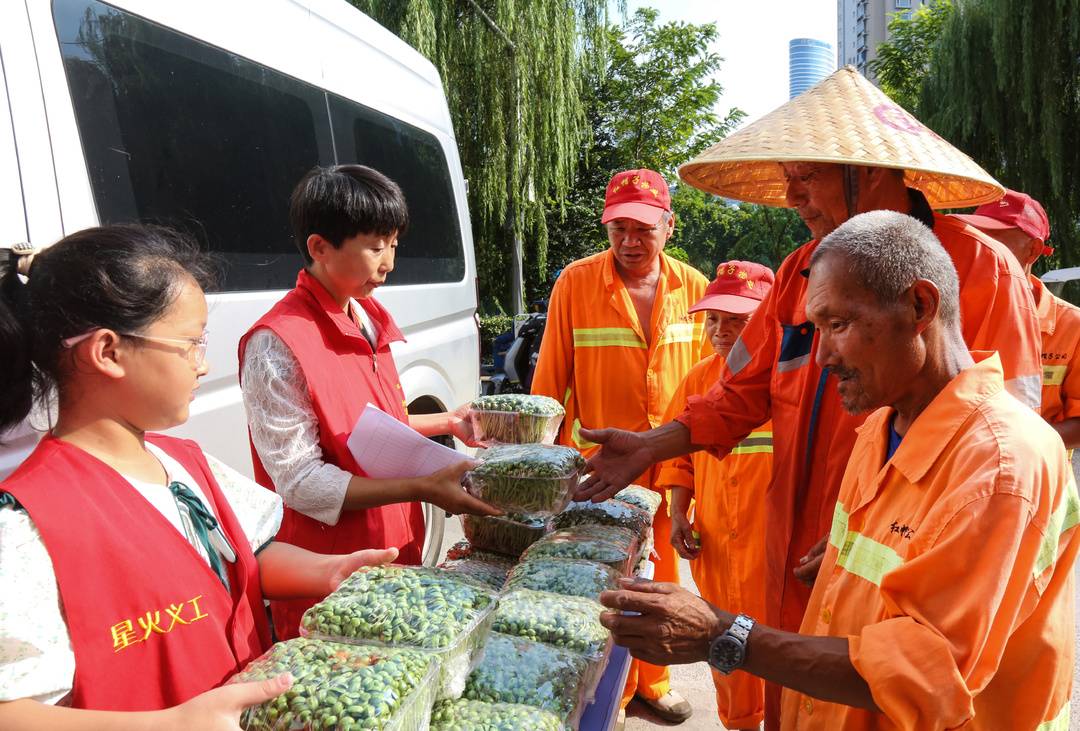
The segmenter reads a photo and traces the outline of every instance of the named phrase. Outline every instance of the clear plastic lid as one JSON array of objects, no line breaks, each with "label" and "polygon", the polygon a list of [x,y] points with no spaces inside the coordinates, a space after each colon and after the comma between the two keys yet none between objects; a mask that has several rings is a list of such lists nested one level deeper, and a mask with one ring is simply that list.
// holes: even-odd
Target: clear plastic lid
[{"label": "clear plastic lid", "polygon": [[477,454],[480,464],[465,475],[465,484],[470,493],[482,500],[507,512],[534,514],[559,512],[566,506],[584,468],[585,461],[577,451],[568,447],[538,444],[496,445]]},{"label": "clear plastic lid", "polygon": [[649,511],[621,500],[611,499],[599,503],[589,502],[572,502],[560,513],[553,517],[552,526],[555,530],[583,524],[610,525],[626,528],[634,532],[641,540],[645,539],[652,525],[653,515]]},{"label": "clear plastic lid", "polygon": [[567,728],[557,716],[541,709],[520,704],[494,703],[482,701],[461,699],[454,701],[444,701],[437,704],[432,711],[431,731],[567,731]]},{"label": "clear plastic lid", "polygon": [[427,724],[437,687],[437,669],[432,655],[414,650],[349,645],[302,638],[278,643],[232,678],[230,682],[262,681],[289,671],[294,679],[291,688],[275,698],[246,709],[241,718],[241,728],[287,730],[302,728],[337,729],[373,729],[405,731],[422,728]]},{"label": "clear plastic lid", "polygon": [[554,558],[536,558],[522,562],[515,566],[508,576],[504,588],[508,590],[523,588],[560,594],[598,599],[600,592],[617,588],[620,572],[605,564],[592,561]]},{"label": "clear plastic lid", "polygon": [[659,492],[643,487],[636,485],[630,485],[625,488],[614,495],[614,499],[625,502],[640,508],[649,512],[651,516],[655,516],[662,502],[662,497]]},{"label": "clear plastic lid", "polygon": [[484,445],[505,444],[553,443],[565,414],[564,407],[551,397],[523,394],[481,396],[470,404],[469,417],[476,441]]},{"label": "clear plastic lid", "polygon": [[494,631],[543,643],[582,654],[588,657],[603,656],[611,634],[600,623],[599,618],[604,609],[597,601],[581,597],[556,594],[525,589],[516,589],[504,595],[495,614]]},{"label": "clear plastic lid", "polygon": [[578,559],[606,564],[623,575],[627,575],[640,559],[642,542],[634,532],[622,527],[588,524],[573,526],[552,532],[529,547],[521,558],[522,562],[543,558]]},{"label": "clear plastic lid", "polygon": [[465,515],[461,516],[463,532],[470,545],[478,549],[516,558],[533,543],[541,538],[551,530],[550,519],[548,515],[532,515],[512,513],[504,516],[485,516]]}]

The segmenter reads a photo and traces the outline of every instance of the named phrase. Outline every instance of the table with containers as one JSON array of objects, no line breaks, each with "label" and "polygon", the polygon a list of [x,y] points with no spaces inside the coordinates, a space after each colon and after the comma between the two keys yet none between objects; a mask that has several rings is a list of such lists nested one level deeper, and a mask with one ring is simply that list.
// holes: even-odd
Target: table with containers
[{"label": "table with containers", "polygon": [[662,499],[657,492],[632,485],[603,503],[570,502],[586,463],[576,450],[552,444],[564,414],[562,406],[550,397],[519,395],[482,396],[473,403],[469,414],[476,440],[483,445],[478,464],[465,478],[466,490],[505,512],[499,517],[462,516],[464,540],[452,546],[439,567],[387,565],[360,569],[302,616],[299,638],[277,644],[237,675],[233,681],[260,680],[288,671],[295,677],[292,687],[279,697],[245,711],[241,722],[244,729],[495,731],[605,731],[613,726],[629,660],[599,621],[598,595],[626,576],[648,572],[653,519]]}]

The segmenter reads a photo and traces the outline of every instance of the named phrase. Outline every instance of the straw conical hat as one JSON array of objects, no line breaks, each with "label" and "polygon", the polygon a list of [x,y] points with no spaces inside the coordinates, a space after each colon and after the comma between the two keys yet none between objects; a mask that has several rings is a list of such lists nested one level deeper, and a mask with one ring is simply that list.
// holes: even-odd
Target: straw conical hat
[{"label": "straw conical hat", "polygon": [[786,206],[785,193],[787,187],[779,162],[821,162],[904,169],[907,186],[921,190],[933,208],[969,207],[1000,199],[1005,188],[967,156],[909,114],[852,68],[848,66],[835,72],[809,90],[745,128],[729,136],[678,169],[680,178],[694,187],[732,199],[774,206]]}]

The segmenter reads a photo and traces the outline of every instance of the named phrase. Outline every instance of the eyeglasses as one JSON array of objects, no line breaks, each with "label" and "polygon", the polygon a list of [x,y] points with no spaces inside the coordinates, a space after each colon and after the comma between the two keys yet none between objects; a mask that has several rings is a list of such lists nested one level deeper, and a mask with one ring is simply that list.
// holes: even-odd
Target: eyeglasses
[{"label": "eyeglasses", "polygon": [[[208,331],[204,331],[200,338],[178,338],[159,336],[152,336],[135,333],[117,332],[118,335],[155,342],[184,345],[188,346],[185,352],[185,356],[194,368],[198,369],[204,364],[208,342]],[[62,340],[62,345],[66,348],[70,348],[88,338],[100,327],[80,335]]]}]

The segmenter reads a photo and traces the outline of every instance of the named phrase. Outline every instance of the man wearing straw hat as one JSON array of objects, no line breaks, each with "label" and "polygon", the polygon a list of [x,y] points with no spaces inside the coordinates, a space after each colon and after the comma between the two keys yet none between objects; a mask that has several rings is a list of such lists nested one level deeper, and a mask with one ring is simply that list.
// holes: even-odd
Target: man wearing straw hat
[{"label": "man wearing straw hat", "polygon": [[725,674],[740,669],[784,686],[780,724],[785,731],[986,730],[1067,731],[1073,668],[1073,566],[1080,550],[1080,499],[1064,448],[1049,424],[1006,392],[999,354],[969,351],[961,333],[958,277],[949,257],[931,231],[909,215],[876,210],[851,218],[821,242],[808,261],[807,319],[819,330],[815,359],[841,376],[839,390],[844,410],[868,414],[856,439],[833,513],[828,546],[799,632],[782,631],[710,604],[675,584],[625,582],[620,590],[601,593],[600,602],[617,612],[601,614],[601,620],[633,655],[653,662],[690,663],[705,660]]},{"label": "man wearing straw hat", "polygon": [[[687,183],[730,198],[770,205],[796,207],[815,239],[792,253],[778,269],[775,285],[733,349],[722,380],[706,395],[689,401],[687,410],[673,421],[645,433],[631,434],[618,430],[582,431],[583,436],[604,446],[590,461],[591,473],[576,498],[606,499],[649,463],[704,448],[721,457],[770,417],[774,424],[774,475],[767,489],[767,622],[787,631],[799,628],[832,518],[838,490],[863,415],[845,413],[837,390],[838,376],[814,362],[819,334],[806,315],[807,268],[818,241],[850,217],[864,211],[888,209],[911,214],[935,231],[959,272],[962,333],[970,349],[999,351],[1008,390],[1037,409],[1041,385],[1038,327],[1031,295],[1021,267],[1002,245],[954,218],[934,214],[932,208],[964,207],[998,199],[1005,189],[977,165],[899,107],[849,66],[681,167],[680,174]],[[766,726],[776,728],[779,691],[769,686],[766,701]]]},{"label": "man wearing straw hat", "polygon": [[1009,190],[1001,200],[981,206],[971,214],[955,216],[1002,243],[1016,256],[1029,280],[1037,310],[1041,334],[1043,375],[1041,399],[1041,415],[1053,426],[1069,450],[1080,446],[1080,308],[1053,295],[1031,271],[1040,256],[1052,254],[1054,249],[1047,245],[1050,234],[1049,220],[1041,204],[1026,194]]},{"label": "man wearing straw hat", "polygon": [[[704,336],[704,314],[693,315],[688,309],[702,298],[709,281],[695,269],[664,254],[663,250],[675,227],[668,187],[660,173],[646,169],[620,171],[609,180],[601,222],[606,228],[611,248],[568,265],[559,276],[551,294],[546,326],[531,392],[555,398],[565,404],[566,414],[558,441],[590,455],[598,446],[580,437],[581,427],[612,426],[640,432],[663,422],[664,410],[683,377],[712,347]],[[671,688],[667,668],[636,661],[631,667],[622,700],[624,706],[636,695],[665,721],[679,723],[692,716],[692,706]],[[678,558],[667,539],[670,529],[666,500],[657,512],[654,524],[656,539],[655,577],[662,581],[678,581]],[[634,483],[653,489],[659,465],[648,464],[631,478]]]}]

